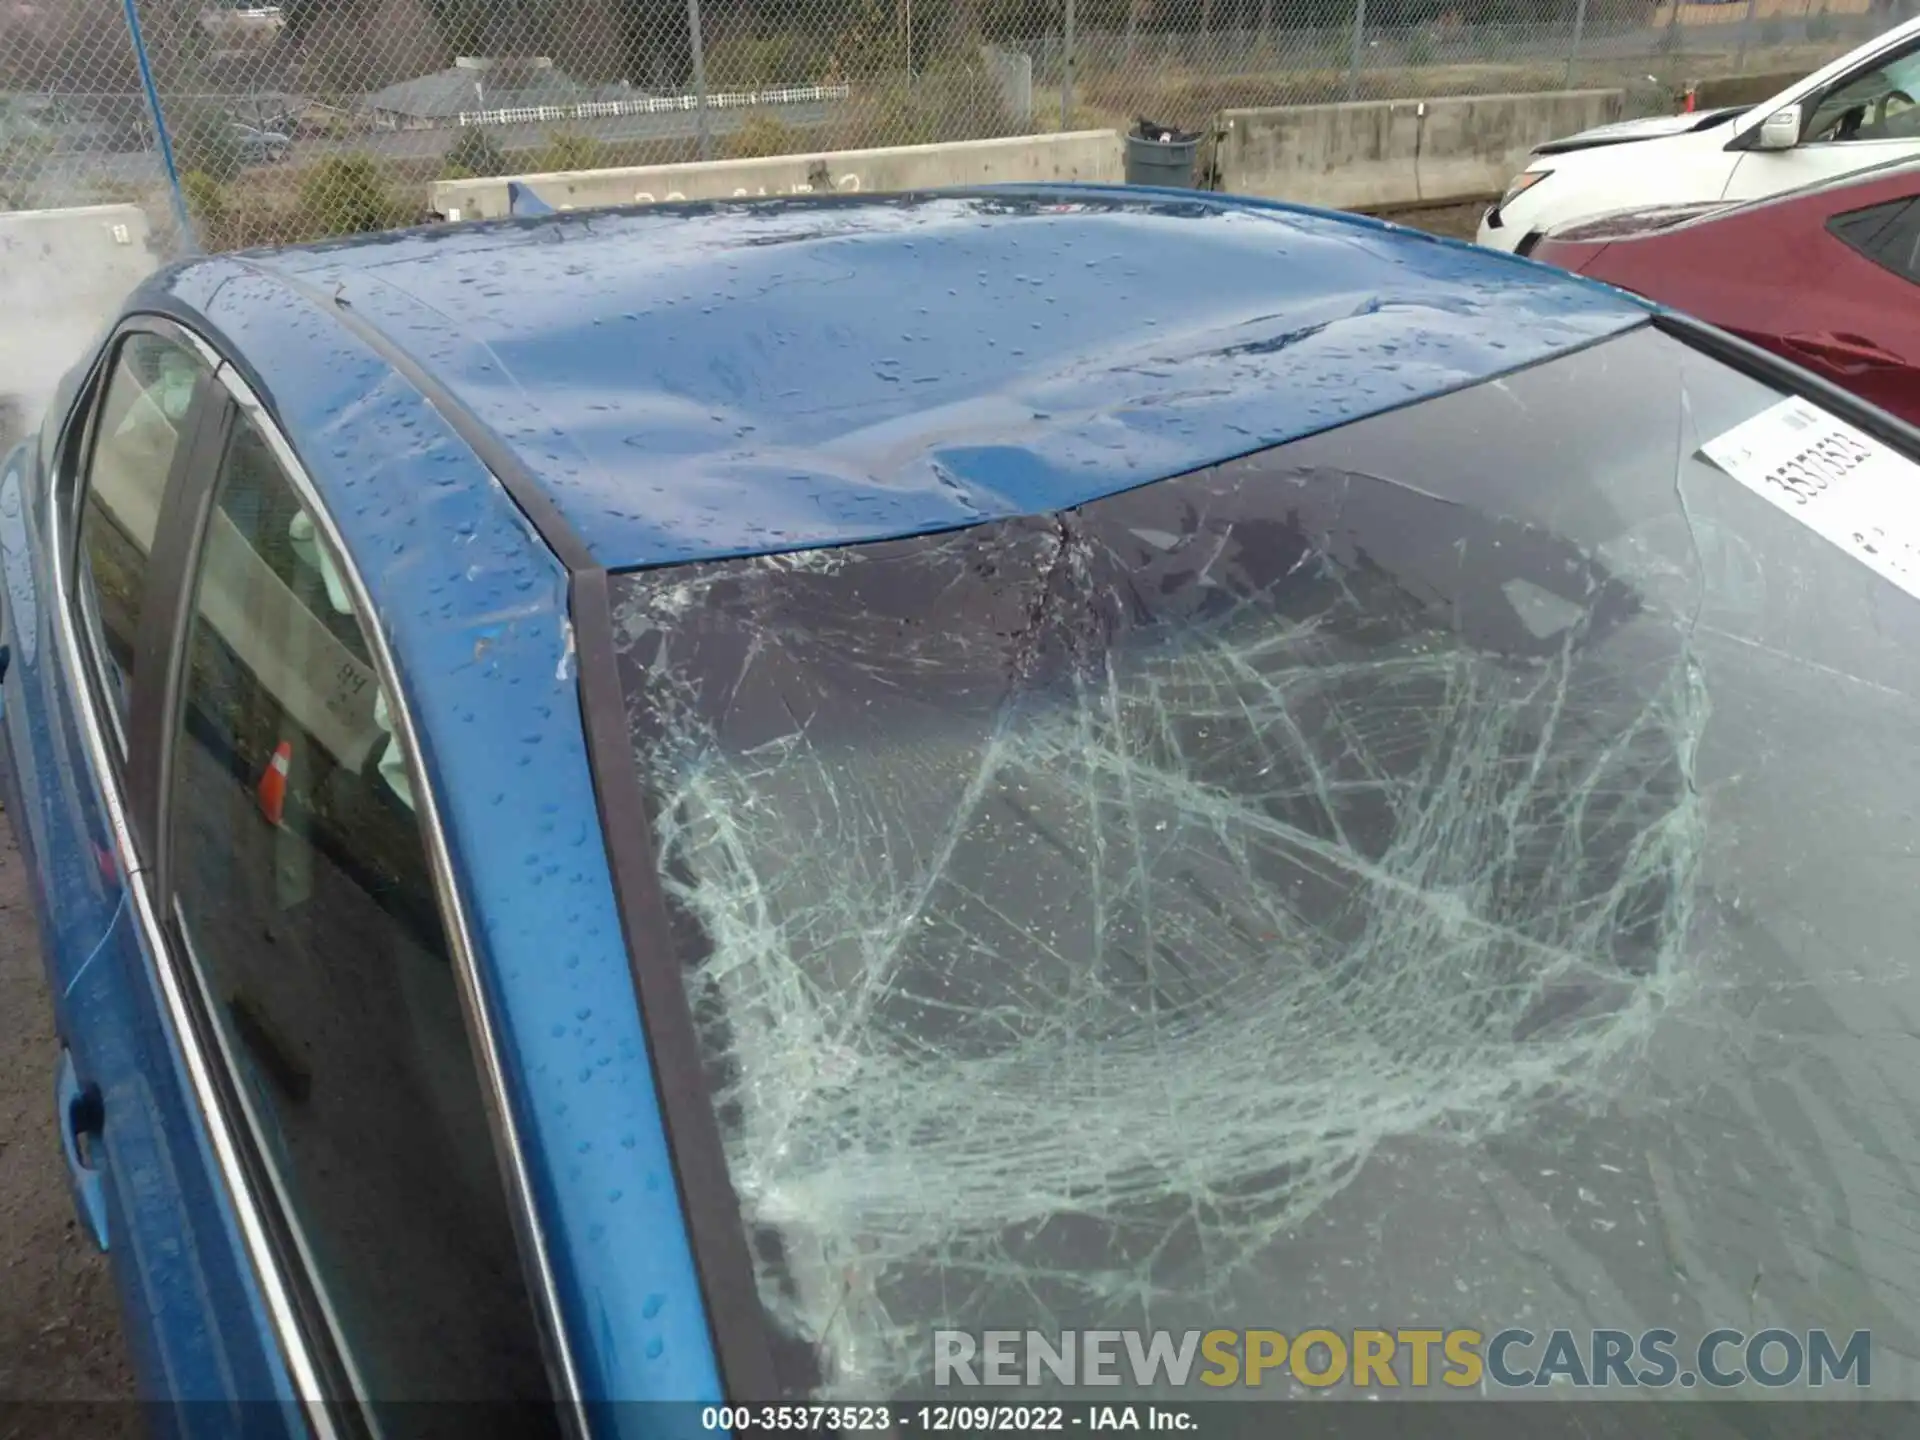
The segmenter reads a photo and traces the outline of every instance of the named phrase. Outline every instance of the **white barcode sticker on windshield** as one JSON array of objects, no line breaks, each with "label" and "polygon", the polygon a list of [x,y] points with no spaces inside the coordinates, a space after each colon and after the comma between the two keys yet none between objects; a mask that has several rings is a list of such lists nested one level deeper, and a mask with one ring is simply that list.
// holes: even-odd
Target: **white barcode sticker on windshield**
[{"label": "white barcode sticker on windshield", "polygon": [[1920,467],[1870,436],[1807,401],[1796,397],[1780,402],[1702,446],[1702,456],[1910,595],[1920,597]]}]

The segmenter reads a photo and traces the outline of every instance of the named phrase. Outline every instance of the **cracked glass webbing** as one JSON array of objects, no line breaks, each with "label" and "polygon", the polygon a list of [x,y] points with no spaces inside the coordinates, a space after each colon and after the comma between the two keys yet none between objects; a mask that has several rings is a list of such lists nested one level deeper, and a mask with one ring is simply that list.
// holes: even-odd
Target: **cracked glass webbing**
[{"label": "cracked glass webbing", "polygon": [[[1550,1111],[1598,1114],[1642,1086],[1659,1026],[1699,988],[1700,875],[1713,823],[1698,771],[1715,688],[1699,647],[1704,572],[1690,487],[1712,483],[1691,428],[1727,428],[1778,397],[1646,331],[1522,375],[1062,514],[856,547],[616,576],[616,635],[660,866],[769,1323],[810,1360],[793,1388],[856,1398],[929,1392],[933,1330],[1304,1325],[1332,1317],[1297,1313],[1299,1246],[1369,1166],[1418,1145],[1477,1155],[1526,1134]],[[1762,517],[1783,545],[1804,543],[1785,517]]]}]

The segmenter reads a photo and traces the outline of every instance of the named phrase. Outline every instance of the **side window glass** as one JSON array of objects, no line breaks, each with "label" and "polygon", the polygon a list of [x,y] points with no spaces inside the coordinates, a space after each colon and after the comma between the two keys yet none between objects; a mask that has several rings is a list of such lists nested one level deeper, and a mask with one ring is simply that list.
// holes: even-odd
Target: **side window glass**
[{"label": "side window glass", "polygon": [[85,633],[90,633],[101,682],[124,730],[127,710],[126,677],[130,674],[146,581],[147,566],[174,456],[185,442],[184,425],[195,387],[205,368],[197,355],[162,337],[134,332],[120,345],[108,372],[97,411],[79,511],[75,587]]},{"label": "side window glass", "polygon": [[1904,199],[1836,216],[1828,222],[1829,232],[1865,257],[1909,282],[1920,284],[1920,200]]},{"label": "side window glass", "polygon": [[1920,107],[1915,104],[1920,92],[1920,48],[1876,62],[1871,69],[1844,79],[1819,102],[1805,132],[1809,141],[1840,141],[1911,138],[1920,135]]},{"label": "side window glass", "polygon": [[541,1348],[423,841],[390,714],[354,604],[333,555],[259,430],[242,417],[223,459],[197,564],[170,788],[172,894],[181,938],[205,985],[229,1062],[276,1193],[357,1387],[372,1400],[548,1400]]}]

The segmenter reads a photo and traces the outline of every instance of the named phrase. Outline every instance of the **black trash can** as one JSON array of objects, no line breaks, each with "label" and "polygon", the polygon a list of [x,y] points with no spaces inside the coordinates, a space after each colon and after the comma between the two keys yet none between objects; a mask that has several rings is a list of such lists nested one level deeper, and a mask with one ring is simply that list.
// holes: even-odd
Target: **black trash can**
[{"label": "black trash can", "polygon": [[1197,188],[1195,164],[1201,137],[1141,119],[1125,138],[1125,176],[1127,184],[1168,188]]}]

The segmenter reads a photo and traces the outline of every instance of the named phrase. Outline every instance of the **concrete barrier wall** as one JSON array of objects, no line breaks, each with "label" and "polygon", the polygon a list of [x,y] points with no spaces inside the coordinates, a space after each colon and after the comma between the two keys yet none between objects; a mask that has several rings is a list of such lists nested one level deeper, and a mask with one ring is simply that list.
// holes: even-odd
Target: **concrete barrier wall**
[{"label": "concrete barrier wall", "polygon": [[[1876,0],[1819,0],[1816,5],[1807,0],[1755,0],[1750,10],[1747,4],[1715,3],[1681,3],[1677,22],[1683,27],[1738,25],[1750,17],[1757,21],[1774,18],[1802,21],[1817,12],[1831,16],[1871,14],[1876,9]],[[1655,4],[1643,23],[1651,30],[1660,31],[1673,22],[1672,6],[1666,3]],[[1731,44],[1735,37],[1712,37],[1707,44]]]},{"label": "concrete barrier wall", "polygon": [[1727,77],[1697,81],[1693,87],[1696,107],[1701,110],[1740,105],[1755,105],[1770,98],[1806,76],[1808,70],[1735,77]]},{"label": "concrete barrier wall", "polygon": [[[823,192],[895,192],[975,184],[1033,182],[1119,182],[1123,177],[1122,143],[1116,131],[1093,131],[958,143],[512,177],[555,208],[588,208],[682,200],[709,200]],[[435,182],[431,190],[432,209],[450,219],[496,218],[508,214],[507,177]]]},{"label": "concrete barrier wall", "polygon": [[9,397],[27,424],[36,421],[58,380],[114,316],[130,291],[158,266],[145,213],[136,205],[121,204],[69,209],[0,213],[0,397]]},{"label": "concrete barrier wall", "polygon": [[1221,191],[1349,209],[1472,200],[1498,194],[1525,163],[1535,145],[1621,118],[1625,96],[1619,89],[1529,94],[1436,98],[1223,111],[1217,123],[1217,184]]}]

